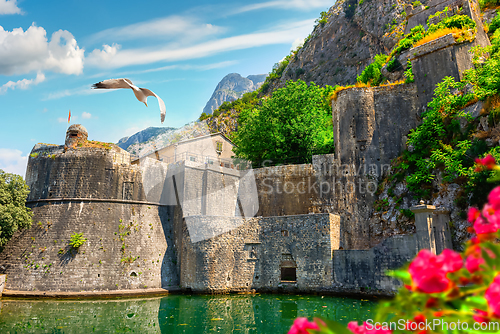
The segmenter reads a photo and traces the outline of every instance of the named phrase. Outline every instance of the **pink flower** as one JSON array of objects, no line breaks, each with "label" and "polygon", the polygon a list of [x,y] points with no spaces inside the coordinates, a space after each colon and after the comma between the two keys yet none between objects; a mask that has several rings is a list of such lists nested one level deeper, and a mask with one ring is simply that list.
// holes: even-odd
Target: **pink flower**
[{"label": "pink flower", "polygon": [[478,166],[476,167],[476,171],[480,171],[484,169],[485,168],[489,170],[492,170],[495,166],[496,165],[495,158],[491,155],[487,155],[486,157],[481,159],[477,158],[475,161],[475,162]]},{"label": "pink flower", "polygon": [[298,317],[300,318],[296,318],[291,328],[288,333],[289,334],[308,334],[310,333],[306,330],[309,329],[320,330],[317,324],[313,322],[309,322],[307,318],[303,317]]},{"label": "pink flower", "polygon": [[468,211],[468,220],[470,223],[474,223],[476,219],[480,216],[480,212],[477,208],[473,207],[470,207]]},{"label": "pink flower", "polygon": [[483,217],[490,223],[498,227],[500,227],[500,212],[493,207],[493,205],[489,204],[485,204],[482,211]]},{"label": "pink flower", "polygon": [[487,312],[477,309],[475,310],[476,314],[473,317],[473,318],[476,322],[483,323],[489,323],[490,321],[489,317]]},{"label": "pink flower", "polygon": [[352,333],[357,334],[392,334],[392,331],[388,329],[384,329],[383,327],[377,327],[371,324],[366,323],[366,322],[361,325],[358,325],[357,321],[353,321],[349,323],[347,327]]},{"label": "pink flower", "polygon": [[498,275],[497,275],[492,283],[488,288],[485,293],[485,297],[488,302],[488,305],[490,310],[496,317],[500,318],[500,274]]},{"label": "pink flower", "polygon": [[493,206],[494,209],[499,210],[500,210],[500,186],[495,188],[489,193],[488,198],[489,204]]},{"label": "pink flower", "polygon": [[438,257],[428,250],[421,250],[410,265],[409,270],[415,287],[419,290],[426,293],[434,293],[446,291],[451,287],[451,282],[447,277],[448,273],[457,271],[463,267],[463,261],[460,254],[446,248]]},{"label": "pink flower", "polygon": [[485,261],[485,260],[479,256],[478,256],[475,254],[474,254],[467,257],[465,266],[467,270],[471,273],[473,273],[479,270],[480,270],[480,265],[486,262]]},{"label": "pink flower", "polygon": [[496,233],[499,228],[496,224],[490,223],[483,218],[484,217],[480,217],[478,218],[477,218],[474,224],[474,229],[476,233],[476,234],[480,235],[481,234],[485,234]]},{"label": "pink flower", "polygon": [[[471,273],[473,273],[479,270],[481,270],[480,265],[485,263],[485,261],[483,257],[482,256],[482,250],[478,245],[474,245],[469,248],[468,251],[469,256],[467,257],[465,266],[467,270]],[[485,252],[489,255],[489,257],[493,259],[496,258],[495,254],[490,250],[485,248]]]}]

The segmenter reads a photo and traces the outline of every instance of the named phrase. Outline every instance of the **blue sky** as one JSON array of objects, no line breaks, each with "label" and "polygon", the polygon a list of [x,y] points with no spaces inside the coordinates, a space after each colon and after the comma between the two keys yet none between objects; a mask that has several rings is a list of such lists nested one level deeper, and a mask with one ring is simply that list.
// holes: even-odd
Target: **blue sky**
[{"label": "blue sky", "polygon": [[[151,126],[164,126],[179,127],[198,118],[217,84],[227,73],[237,72],[244,76],[266,73],[312,31],[316,17],[335,3],[331,0],[213,1],[190,1],[70,0],[60,1],[19,0],[0,0],[0,169],[24,175],[28,155],[36,142],[64,144],[69,109],[72,114],[71,123],[81,123],[89,130],[89,139],[112,142]],[[131,90],[91,90],[91,85],[102,80],[122,77],[128,78],[140,87],[149,88],[165,101],[167,112],[165,122],[161,125],[158,104],[151,96],[148,100],[148,107],[137,101]]]}]

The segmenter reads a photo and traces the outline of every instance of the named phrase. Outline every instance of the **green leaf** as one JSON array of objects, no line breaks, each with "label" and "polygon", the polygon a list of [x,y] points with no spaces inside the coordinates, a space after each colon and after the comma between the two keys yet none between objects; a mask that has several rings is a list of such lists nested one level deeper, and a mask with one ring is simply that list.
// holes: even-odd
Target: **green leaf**
[{"label": "green leaf", "polygon": [[469,308],[472,308],[486,310],[488,309],[488,305],[486,300],[484,297],[480,296],[473,296],[466,298],[464,301],[464,305],[469,306],[465,308],[465,310],[469,310]]},{"label": "green leaf", "polygon": [[[314,322],[320,327],[320,331],[319,332],[315,331],[318,333],[325,334],[351,334],[353,333],[341,324],[335,321],[330,320],[322,318],[314,318]],[[325,326],[320,322],[323,322],[327,325]]]},{"label": "green leaf", "polygon": [[411,280],[411,276],[409,272],[405,270],[388,270],[387,272],[386,270],[386,275],[389,276],[396,278],[399,278],[405,281],[409,281]]}]

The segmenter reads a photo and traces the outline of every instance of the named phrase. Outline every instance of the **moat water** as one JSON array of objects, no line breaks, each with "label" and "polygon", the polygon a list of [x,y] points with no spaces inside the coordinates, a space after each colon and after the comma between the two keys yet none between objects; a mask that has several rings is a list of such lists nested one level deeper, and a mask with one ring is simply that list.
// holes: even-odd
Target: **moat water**
[{"label": "moat water", "polygon": [[214,296],[194,295],[170,295],[165,297],[145,298],[86,300],[81,301],[71,300],[35,300],[1,299],[0,324],[0,333],[156,333],[191,333],[195,334],[210,333],[269,333],[276,334],[287,333],[295,318],[320,316],[346,324],[353,320],[363,321],[371,317],[375,308],[375,301],[325,296],[297,295],[258,295],[218,295]]}]

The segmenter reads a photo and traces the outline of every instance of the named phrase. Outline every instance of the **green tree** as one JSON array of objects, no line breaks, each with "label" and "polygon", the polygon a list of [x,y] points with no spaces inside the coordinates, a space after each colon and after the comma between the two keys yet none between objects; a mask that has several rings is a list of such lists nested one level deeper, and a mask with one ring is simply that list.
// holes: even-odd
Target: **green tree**
[{"label": "green tree", "polygon": [[289,81],[285,87],[276,90],[271,97],[263,100],[262,105],[257,106],[253,109],[246,109],[241,112],[238,129],[233,138],[236,145],[235,153],[238,157],[250,160],[257,166],[267,160],[277,163],[286,162],[292,160],[299,163],[311,162],[312,155],[332,153],[334,147],[333,136],[333,128],[329,96],[333,89],[329,86],[322,88],[313,83],[308,86],[303,80]]},{"label": "green tree", "polygon": [[22,177],[14,174],[6,173],[2,170],[0,170],[0,251],[3,250],[4,245],[8,242],[16,231],[31,227],[31,222],[32,214],[31,210],[25,206],[27,196],[29,192],[29,189]]}]

